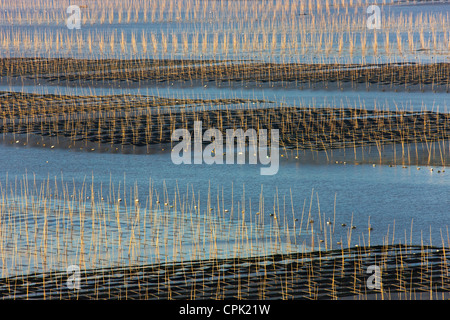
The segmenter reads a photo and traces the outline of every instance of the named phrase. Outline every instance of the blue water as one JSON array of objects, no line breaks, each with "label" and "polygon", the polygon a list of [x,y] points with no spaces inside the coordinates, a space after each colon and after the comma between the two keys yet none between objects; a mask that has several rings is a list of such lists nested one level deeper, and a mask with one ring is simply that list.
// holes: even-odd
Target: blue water
[{"label": "blue water", "polygon": [[[410,240],[412,223],[412,243],[429,243],[430,235],[434,244],[441,244],[441,231],[447,244],[447,228],[449,223],[450,191],[450,171],[438,173],[446,168],[422,166],[420,171],[415,165],[410,167],[364,164],[356,165],[330,162],[326,164],[300,158],[281,159],[278,173],[272,176],[260,176],[260,165],[238,164],[208,165],[204,164],[174,165],[168,152],[150,154],[123,154],[78,152],[61,149],[32,148],[0,145],[0,160],[2,164],[0,179],[5,186],[6,176],[10,182],[27,174],[29,180],[32,176],[39,183],[47,179],[60,181],[62,177],[70,186],[75,182],[79,188],[84,181],[90,186],[94,175],[94,185],[98,188],[103,184],[103,194],[107,194],[108,187],[111,181],[115,187],[126,184],[127,192],[131,192],[136,184],[139,189],[139,197],[145,198],[150,180],[162,196],[164,184],[171,199],[177,185],[182,192],[188,187],[201,195],[202,203],[206,203],[209,187],[211,191],[212,204],[216,203],[218,190],[227,208],[231,208],[232,188],[235,211],[245,197],[246,209],[251,204],[253,213],[258,211],[259,199],[263,195],[266,221],[270,221],[274,203],[280,208],[279,215],[285,216],[288,224],[293,223],[292,208],[295,218],[300,219],[305,205],[303,222],[305,228],[311,202],[311,216],[319,227],[319,205],[322,222],[336,218],[333,239],[346,241],[353,214],[353,223],[357,228],[352,230],[352,244],[362,244],[367,241],[369,217],[372,228],[371,244],[382,244],[385,240],[405,243],[405,231],[408,244]],[[342,227],[342,222],[348,226]]]}]

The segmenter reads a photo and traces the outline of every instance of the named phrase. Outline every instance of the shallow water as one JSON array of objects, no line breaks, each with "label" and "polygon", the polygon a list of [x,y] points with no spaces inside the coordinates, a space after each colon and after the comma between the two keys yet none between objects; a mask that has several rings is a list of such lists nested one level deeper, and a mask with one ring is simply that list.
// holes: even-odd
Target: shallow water
[{"label": "shallow water", "polygon": [[[97,194],[101,186],[106,199],[111,182],[116,193],[119,187],[133,198],[136,185],[142,204],[147,200],[150,179],[162,202],[165,191],[171,204],[177,186],[182,196],[187,189],[193,191],[200,201],[202,210],[199,215],[211,219],[223,219],[215,226],[228,226],[226,236],[218,239],[216,245],[221,256],[234,255],[236,242],[232,238],[236,231],[229,231],[240,226],[243,218],[251,227],[258,221],[268,228],[265,232],[269,237],[274,224],[274,212],[282,231],[287,226],[297,234],[302,230],[302,235],[291,238],[284,232],[280,243],[283,247],[294,241],[311,245],[311,228],[314,228],[314,245],[324,247],[326,242],[318,242],[326,238],[328,247],[340,247],[339,242],[344,246],[365,245],[369,242],[368,223],[373,229],[370,234],[370,244],[397,243],[430,243],[440,245],[443,241],[448,246],[448,216],[450,184],[449,172],[437,172],[446,168],[422,166],[420,171],[416,166],[401,166],[373,165],[369,160],[355,164],[322,160],[324,156],[315,158],[300,155],[299,159],[282,157],[278,174],[271,176],[260,176],[260,165],[239,165],[235,164],[213,165],[176,165],[171,162],[170,153],[162,152],[151,154],[121,154],[80,152],[58,149],[32,148],[0,145],[0,159],[2,164],[0,180],[4,191],[7,179],[10,188],[25,175],[38,186],[47,179],[66,182],[70,191],[74,183],[79,189],[84,182],[89,194],[91,183]],[[191,236],[186,235],[184,247],[176,254],[167,247],[175,238],[170,237],[163,257],[170,260],[180,258],[177,254],[183,253],[184,260],[188,257],[194,244]],[[170,223],[161,229],[161,233],[173,234],[174,230]],[[86,235],[90,232],[89,228],[92,218],[90,212],[85,219]],[[154,261],[155,254],[147,254],[139,263]],[[261,197],[265,198],[263,215],[256,216],[256,212],[260,211]],[[210,214],[206,209],[209,191],[213,209]],[[207,239],[204,247],[207,253],[211,244]],[[252,254],[258,254],[258,246],[254,245]],[[244,202],[245,215],[240,214]],[[307,223],[311,219],[315,220],[314,225]],[[224,208],[228,209],[229,213],[223,213]],[[122,237],[129,237],[126,231]],[[173,212],[168,217],[176,217]],[[334,223],[329,226],[326,221]],[[179,222],[179,226],[187,226]]]}]

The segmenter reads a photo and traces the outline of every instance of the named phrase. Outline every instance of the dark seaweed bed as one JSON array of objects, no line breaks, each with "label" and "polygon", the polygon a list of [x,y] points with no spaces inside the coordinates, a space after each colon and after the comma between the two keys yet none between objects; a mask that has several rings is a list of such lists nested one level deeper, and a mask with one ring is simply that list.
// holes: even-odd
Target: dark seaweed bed
[{"label": "dark seaweed bed", "polygon": [[[206,260],[179,262],[141,266],[127,266],[123,267],[81,271],[79,289],[67,289],[68,274],[64,272],[54,272],[19,276],[0,279],[0,297],[4,299],[194,299],[349,299],[389,299],[393,297],[408,299],[441,299],[449,297],[450,288],[448,248],[443,248],[428,246],[409,246],[399,245],[357,247],[325,251],[319,251],[257,257]],[[379,266],[381,271],[380,288],[368,289],[367,282],[374,283],[369,277],[374,273],[366,271],[370,265]]]}]

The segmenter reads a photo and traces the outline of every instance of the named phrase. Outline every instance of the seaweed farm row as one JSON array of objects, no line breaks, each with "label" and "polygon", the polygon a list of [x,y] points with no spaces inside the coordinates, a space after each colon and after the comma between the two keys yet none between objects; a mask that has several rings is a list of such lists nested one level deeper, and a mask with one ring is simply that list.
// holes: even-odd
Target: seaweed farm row
[{"label": "seaweed farm row", "polygon": [[[266,300],[275,299],[372,299],[385,300],[396,299],[421,300],[448,299],[450,287],[448,252],[446,248],[427,246],[388,245],[384,246],[360,247],[348,249],[259,256],[245,258],[236,258],[197,260],[178,263],[167,263],[142,266],[84,270],[80,275],[80,290],[74,290],[67,287],[67,272],[54,272],[5,278],[0,280],[0,297],[7,299],[186,299],[262,299]],[[374,265],[379,266],[382,271],[378,279],[379,287],[368,287],[367,283],[372,283],[367,270]]]},{"label": "seaweed farm row", "polygon": [[[2,116],[1,131],[6,139],[15,144],[51,147],[53,143],[33,139],[33,137],[50,138],[63,141],[69,148],[82,147],[87,151],[102,150],[116,151],[126,146],[144,149],[153,146],[162,145],[162,149],[172,144],[172,132],[176,129],[184,128],[194,132],[194,121],[201,121],[203,129],[216,128],[224,134],[229,129],[254,129],[258,131],[262,129],[278,129],[281,148],[296,150],[325,150],[371,146],[377,147],[380,160],[383,154],[383,146],[391,144],[409,145],[403,152],[418,155],[420,150],[427,150],[430,159],[437,159],[444,166],[449,153],[448,144],[450,130],[449,114],[429,111],[409,111],[369,110],[361,108],[311,108],[284,106],[272,107],[273,103],[259,100],[235,99],[204,100],[200,99],[169,99],[156,97],[131,95],[101,96],[82,96],[46,95],[5,92],[2,96],[0,111]],[[217,104],[222,108],[216,109]]]},{"label": "seaweed farm row", "polygon": [[450,77],[449,63],[433,63],[429,64],[409,63],[349,64],[338,64],[266,63],[205,60],[169,60],[135,59],[129,60],[107,59],[88,60],[82,59],[52,58],[47,59],[37,58],[2,58],[0,62],[0,74],[8,79],[6,83],[36,83],[52,85],[109,86],[116,83],[124,85],[135,85],[173,83],[183,83],[191,85],[207,85],[211,83],[216,85],[239,84],[251,84],[255,86],[283,86],[307,88],[319,84],[326,88],[334,84],[349,84],[353,87],[365,88],[369,86],[377,86],[384,89],[401,90],[443,90],[449,92]]}]

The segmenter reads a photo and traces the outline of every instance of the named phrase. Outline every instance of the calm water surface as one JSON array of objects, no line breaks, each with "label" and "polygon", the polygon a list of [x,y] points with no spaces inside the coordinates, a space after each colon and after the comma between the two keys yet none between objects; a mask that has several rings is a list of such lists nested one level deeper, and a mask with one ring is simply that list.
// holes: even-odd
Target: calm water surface
[{"label": "calm water surface", "polygon": [[[446,168],[422,166],[419,171],[416,166],[395,166],[364,164],[323,163],[309,159],[281,158],[278,174],[271,176],[260,176],[260,165],[205,165],[176,165],[171,162],[170,153],[164,152],[149,155],[134,154],[93,153],[56,149],[32,148],[0,145],[1,181],[4,186],[7,178],[11,184],[15,177],[21,179],[26,173],[30,181],[34,177],[38,183],[50,178],[80,185],[84,182],[90,185],[93,177],[96,189],[103,185],[103,191],[112,183],[116,188],[125,182],[126,188],[131,189],[137,185],[140,198],[144,198],[148,190],[150,179],[162,196],[164,186],[172,196],[177,185],[182,192],[188,187],[195,191],[206,204],[209,188],[213,205],[219,192],[226,208],[230,208],[232,196],[234,209],[245,200],[245,206],[254,213],[259,210],[260,195],[264,196],[265,218],[269,221],[274,210],[286,216],[288,224],[292,222],[292,208],[294,216],[300,220],[304,210],[304,224],[310,211],[312,218],[317,220],[320,212],[322,221],[335,221],[334,239],[346,238],[353,216],[353,223],[357,228],[353,230],[352,243],[357,244],[366,239],[369,219],[372,227],[371,242],[382,244],[386,239],[404,242],[406,231],[408,243],[411,235],[411,222],[413,227],[412,239],[414,243],[429,242],[430,234],[434,244],[441,244],[441,230],[446,242],[450,202],[450,171],[437,173]],[[342,227],[342,222],[348,226]]]}]

